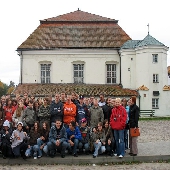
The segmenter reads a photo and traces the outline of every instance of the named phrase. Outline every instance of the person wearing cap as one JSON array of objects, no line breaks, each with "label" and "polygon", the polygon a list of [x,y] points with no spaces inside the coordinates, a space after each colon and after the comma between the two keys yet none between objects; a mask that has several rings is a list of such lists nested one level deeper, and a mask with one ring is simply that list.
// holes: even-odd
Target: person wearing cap
[{"label": "person wearing cap", "polygon": [[87,106],[84,104],[84,97],[85,96],[81,95],[79,97],[79,104],[78,102],[76,109],[77,107],[76,114],[76,121],[80,127],[81,123],[81,121],[84,117],[87,121],[88,117],[88,112],[89,114]]},{"label": "person wearing cap", "polygon": [[11,146],[13,153],[15,157],[19,157],[21,155],[24,160],[26,158],[25,153],[26,150],[28,146],[28,144],[24,142],[24,140],[28,140],[30,138],[26,135],[28,134],[22,130],[23,128],[23,124],[22,122],[18,122],[17,125],[17,129],[13,131],[12,135],[10,139],[12,143]]},{"label": "person wearing cap", "polygon": [[79,152],[82,152],[84,148],[86,154],[88,155],[89,153],[89,144],[90,130],[88,126],[87,127],[87,122],[86,118],[83,118],[81,121],[81,125],[79,127],[82,137],[82,139],[79,143]]},{"label": "person wearing cap", "polygon": [[6,159],[6,157],[12,157],[12,153],[10,141],[10,138],[12,134],[12,130],[11,130],[9,121],[7,119],[3,124],[3,128],[0,132],[0,143],[2,150],[2,155],[3,159]]}]

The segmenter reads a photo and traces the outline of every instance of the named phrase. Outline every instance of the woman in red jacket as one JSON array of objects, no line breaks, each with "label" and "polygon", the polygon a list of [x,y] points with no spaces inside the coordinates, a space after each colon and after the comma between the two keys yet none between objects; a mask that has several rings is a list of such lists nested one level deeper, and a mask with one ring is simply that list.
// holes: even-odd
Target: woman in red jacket
[{"label": "woman in red jacket", "polygon": [[12,105],[12,102],[10,98],[7,98],[6,101],[6,106],[4,106],[3,110],[4,108],[5,120],[8,120],[12,125],[12,117],[14,113],[15,109]]},{"label": "woman in red jacket", "polygon": [[124,136],[124,131],[126,123],[127,118],[127,114],[125,109],[122,105],[121,107],[121,100],[120,98],[116,98],[115,105],[116,106],[112,109],[112,113],[110,119],[110,123],[111,127],[114,131],[114,135],[116,143],[116,153],[113,155],[118,156],[120,157],[118,158],[120,158],[124,157],[125,153],[125,149]]}]

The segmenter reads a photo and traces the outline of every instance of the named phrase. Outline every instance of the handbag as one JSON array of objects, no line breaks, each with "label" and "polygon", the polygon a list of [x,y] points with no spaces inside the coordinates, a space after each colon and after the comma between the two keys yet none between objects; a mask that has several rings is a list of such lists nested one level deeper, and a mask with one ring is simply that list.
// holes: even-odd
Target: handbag
[{"label": "handbag", "polygon": [[130,133],[131,137],[135,137],[140,136],[140,129],[138,128],[130,128]]}]

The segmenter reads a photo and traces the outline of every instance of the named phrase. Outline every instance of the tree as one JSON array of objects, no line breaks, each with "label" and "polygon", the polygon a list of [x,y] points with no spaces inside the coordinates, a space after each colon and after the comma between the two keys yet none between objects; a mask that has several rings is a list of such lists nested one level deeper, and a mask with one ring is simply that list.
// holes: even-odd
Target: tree
[{"label": "tree", "polygon": [[7,94],[11,94],[13,91],[15,87],[9,87],[7,91]]},{"label": "tree", "polygon": [[0,81],[0,96],[6,95],[8,88],[7,84],[4,83]]}]

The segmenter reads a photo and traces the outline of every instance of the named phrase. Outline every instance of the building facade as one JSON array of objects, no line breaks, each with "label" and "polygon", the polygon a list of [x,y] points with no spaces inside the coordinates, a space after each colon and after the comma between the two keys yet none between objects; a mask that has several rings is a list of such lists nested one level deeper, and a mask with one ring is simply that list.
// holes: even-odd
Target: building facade
[{"label": "building facade", "polygon": [[[150,110],[155,109],[155,116],[162,116],[170,114],[169,111],[168,98],[169,90],[163,86],[168,85],[167,78],[167,54],[168,48],[149,34],[142,40],[132,40],[118,24],[118,21],[113,19],[103,17],[78,10],[78,11],[73,12],[56,17],[47,19],[40,21],[40,26],[19,46],[17,50],[20,56],[21,66],[20,84],[59,84],[80,84],[109,85],[120,86],[126,89],[137,90],[138,94],[138,104],[140,104],[142,110]],[[119,96],[124,96],[120,94]]]}]

